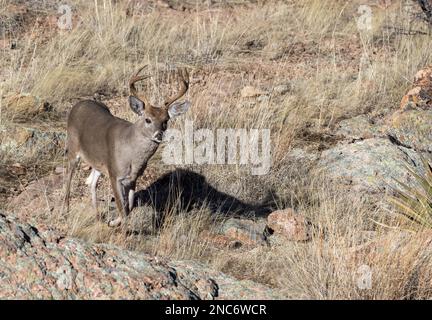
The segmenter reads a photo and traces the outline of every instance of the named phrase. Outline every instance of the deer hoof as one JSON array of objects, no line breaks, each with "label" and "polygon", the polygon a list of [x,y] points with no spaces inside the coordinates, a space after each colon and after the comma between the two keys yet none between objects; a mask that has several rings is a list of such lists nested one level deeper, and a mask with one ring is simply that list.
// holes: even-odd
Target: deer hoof
[{"label": "deer hoof", "polygon": [[113,228],[117,227],[121,225],[122,221],[121,217],[119,217],[115,219],[110,221],[108,224],[108,226]]}]

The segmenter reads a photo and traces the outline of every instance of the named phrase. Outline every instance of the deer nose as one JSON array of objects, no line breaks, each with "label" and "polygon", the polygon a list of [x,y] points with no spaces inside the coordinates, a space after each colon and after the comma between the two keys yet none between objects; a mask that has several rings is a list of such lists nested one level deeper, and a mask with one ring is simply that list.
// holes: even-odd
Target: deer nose
[{"label": "deer nose", "polygon": [[153,141],[159,143],[161,143],[163,138],[163,132],[161,131],[157,131],[153,134],[152,139]]}]

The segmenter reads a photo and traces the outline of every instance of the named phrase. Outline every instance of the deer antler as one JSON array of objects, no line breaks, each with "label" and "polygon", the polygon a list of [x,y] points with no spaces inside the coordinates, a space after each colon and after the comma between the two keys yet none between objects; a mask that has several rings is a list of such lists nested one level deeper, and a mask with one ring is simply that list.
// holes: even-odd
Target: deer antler
[{"label": "deer antler", "polygon": [[146,79],[150,77],[149,75],[139,76],[139,74],[142,70],[148,66],[149,65],[145,65],[139,69],[131,78],[129,81],[129,86],[131,94],[132,95],[138,98],[144,102],[146,106],[150,105],[149,101],[144,95],[142,96],[138,95],[138,93],[135,87],[135,83],[142,80]]},{"label": "deer antler", "polygon": [[164,102],[164,106],[167,107],[180,98],[186,93],[189,87],[189,76],[188,72],[186,68],[184,68],[179,72],[181,83],[181,87],[180,92],[168,99]]}]

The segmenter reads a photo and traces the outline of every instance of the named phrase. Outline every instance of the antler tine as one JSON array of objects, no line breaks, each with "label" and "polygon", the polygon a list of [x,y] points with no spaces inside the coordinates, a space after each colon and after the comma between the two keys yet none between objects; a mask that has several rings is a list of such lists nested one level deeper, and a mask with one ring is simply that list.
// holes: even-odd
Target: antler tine
[{"label": "antler tine", "polygon": [[145,65],[139,69],[131,78],[129,81],[129,86],[131,94],[132,95],[142,100],[145,104],[145,105],[149,105],[149,101],[144,95],[142,96],[139,95],[136,89],[135,84],[137,82],[146,79],[150,77],[149,75],[139,76],[140,72],[148,66],[149,65]]},{"label": "antler tine", "polygon": [[165,101],[164,105],[167,107],[180,98],[186,93],[189,87],[189,74],[186,68],[182,68],[179,73],[181,82],[181,88],[179,92],[180,93],[178,93]]}]

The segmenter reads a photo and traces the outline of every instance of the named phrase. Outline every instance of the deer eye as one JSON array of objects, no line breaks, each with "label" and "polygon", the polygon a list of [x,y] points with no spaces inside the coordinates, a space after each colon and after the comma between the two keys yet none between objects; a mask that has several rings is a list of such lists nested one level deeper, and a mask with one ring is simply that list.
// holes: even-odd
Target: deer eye
[{"label": "deer eye", "polygon": [[152,121],[150,120],[152,119],[146,118],[145,121],[147,124],[151,124]]}]

